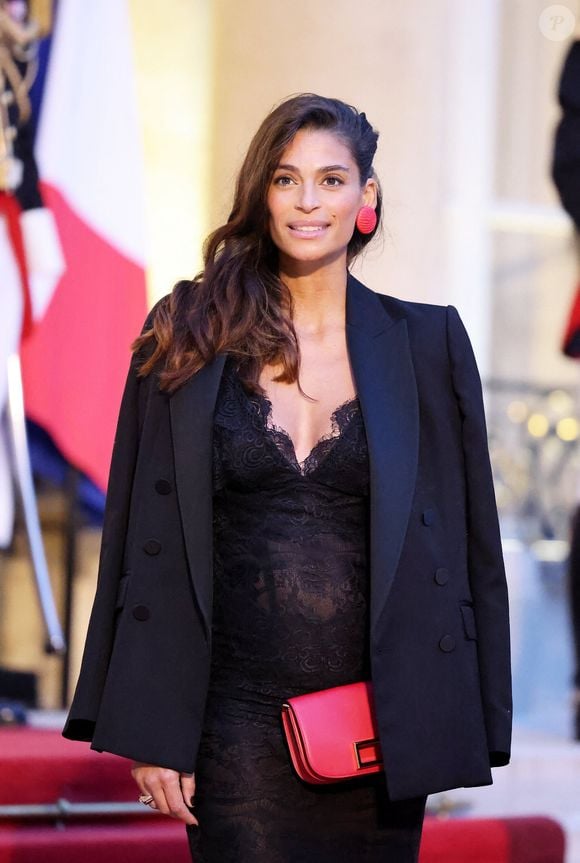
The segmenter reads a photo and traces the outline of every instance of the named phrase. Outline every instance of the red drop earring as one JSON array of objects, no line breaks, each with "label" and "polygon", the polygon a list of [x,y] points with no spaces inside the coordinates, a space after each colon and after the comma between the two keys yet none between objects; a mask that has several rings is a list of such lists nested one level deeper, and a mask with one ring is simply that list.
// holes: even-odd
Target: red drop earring
[{"label": "red drop earring", "polygon": [[375,209],[367,205],[363,205],[360,209],[357,215],[356,222],[356,226],[360,233],[365,234],[369,234],[373,232],[377,224],[377,215]]}]

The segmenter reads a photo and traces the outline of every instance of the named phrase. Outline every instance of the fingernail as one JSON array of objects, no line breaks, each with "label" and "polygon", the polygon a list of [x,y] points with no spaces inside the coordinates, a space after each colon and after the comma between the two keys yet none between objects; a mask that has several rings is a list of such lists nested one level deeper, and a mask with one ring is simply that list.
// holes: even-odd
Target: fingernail
[{"label": "fingernail", "polygon": [[193,795],[190,800],[190,806],[193,807],[195,806],[195,798]]}]

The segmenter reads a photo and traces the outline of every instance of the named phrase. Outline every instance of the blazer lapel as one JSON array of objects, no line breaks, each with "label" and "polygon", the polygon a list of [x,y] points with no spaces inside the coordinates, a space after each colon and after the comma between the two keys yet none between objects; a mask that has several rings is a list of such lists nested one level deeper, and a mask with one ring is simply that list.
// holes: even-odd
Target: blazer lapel
[{"label": "blazer lapel", "polygon": [[387,311],[379,297],[349,274],[347,287],[346,316],[347,344],[365,426],[369,451],[371,485],[370,490],[370,567],[371,589],[371,634],[377,625],[391,589],[404,541],[414,493],[418,460],[419,428],[418,398],[405,317],[394,317]]},{"label": "blazer lapel", "polygon": [[218,355],[210,364],[205,366],[169,398],[177,494],[187,557],[197,603],[210,641],[213,591],[213,518],[212,453],[213,415],[220,381],[226,357],[226,353]]}]

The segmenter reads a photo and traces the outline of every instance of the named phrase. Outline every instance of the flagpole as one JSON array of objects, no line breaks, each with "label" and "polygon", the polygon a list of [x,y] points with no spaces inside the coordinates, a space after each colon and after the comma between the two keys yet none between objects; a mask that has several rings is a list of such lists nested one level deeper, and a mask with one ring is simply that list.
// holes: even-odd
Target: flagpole
[{"label": "flagpole", "polygon": [[65,640],[56,609],[44,548],[32,476],[26,432],[22,380],[19,354],[11,354],[7,361],[8,392],[7,405],[8,430],[12,453],[16,481],[23,507],[25,525],[34,572],[36,588],[47,635],[46,652],[61,654],[66,652]]}]

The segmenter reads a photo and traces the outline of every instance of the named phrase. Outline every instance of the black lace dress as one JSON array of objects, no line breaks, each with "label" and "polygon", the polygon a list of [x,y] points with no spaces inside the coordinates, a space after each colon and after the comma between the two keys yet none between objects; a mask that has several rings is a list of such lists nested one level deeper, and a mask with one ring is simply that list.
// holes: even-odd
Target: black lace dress
[{"label": "black lace dress", "polygon": [[289,696],[368,678],[368,462],[364,427],[357,398],[340,405],[332,415],[332,432],[320,440],[303,463],[298,463],[288,433],[272,425],[271,404],[266,397],[246,394],[230,358],[226,363],[216,405],[214,425],[214,609],[212,674],[203,736],[196,771],[196,811],[201,827],[187,830],[195,863],[338,863],[342,861],[410,863],[416,859],[425,800],[389,803],[383,776],[320,788],[303,783],[293,772],[279,717],[282,703]]}]

